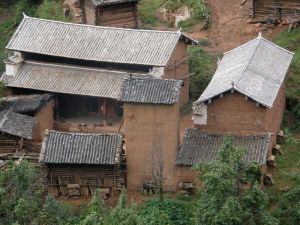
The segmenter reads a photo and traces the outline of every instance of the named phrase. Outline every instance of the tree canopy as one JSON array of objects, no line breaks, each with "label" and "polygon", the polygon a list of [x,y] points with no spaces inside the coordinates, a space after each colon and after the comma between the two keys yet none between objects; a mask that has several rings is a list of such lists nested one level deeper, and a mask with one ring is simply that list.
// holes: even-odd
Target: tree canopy
[{"label": "tree canopy", "polygon": [[195,224],[198,225],[257,225],[261,224],[268,225],[275,225],[279,223],[275,218],[271,216],[267,210],[268,199],[267,196],[259,186],[259,179],[261,175],[259,166],[255,163],[250,163],[243,160],[243,157],[245,153],[243,149],[234,145],[232,138],[228,137],[217,153],[217,159],[208,163],[200,164],[197,168],[201,182],[203,182],[203,188],[199,191],[201,192],[196,209],[195,216]]}]

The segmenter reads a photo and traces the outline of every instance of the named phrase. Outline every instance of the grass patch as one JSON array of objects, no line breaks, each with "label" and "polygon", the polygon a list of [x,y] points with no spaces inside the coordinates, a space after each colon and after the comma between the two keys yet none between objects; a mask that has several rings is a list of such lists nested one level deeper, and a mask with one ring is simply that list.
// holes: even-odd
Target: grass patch
[{"label": "grass patch", "polygon": [[271,201],[271,205],[276,206],[281,198],[282,194],[288,191],[297,185],[300,185],[300,150],[299,152],[300,147],[300,143],[299,141],[295,143],[282,144],[282,148],[284,155],[278,155],[276,158],[276,167],[272,171],[274,182],[273,186],[266,187],[266,191],[268,192]]}]

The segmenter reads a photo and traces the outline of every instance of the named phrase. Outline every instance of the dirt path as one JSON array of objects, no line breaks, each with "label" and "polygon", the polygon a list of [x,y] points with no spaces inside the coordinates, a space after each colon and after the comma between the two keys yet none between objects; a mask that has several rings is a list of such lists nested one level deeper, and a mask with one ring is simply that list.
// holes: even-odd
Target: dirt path
[{"label": "dirt path", "polygon": [[278,27],[271,29],[266,29],[262,27],[257,27],[252,24],[248,24],[247,21],[249,18],[249,4],[241,5],[242,0],[208,0],[206,1],[210,11],[210,28],[205,31],[198,31],[190,33],[191,36],[196,39],[202,39],[204,38],[208,40],[210,44],[207,48],[207,50],[213,53],[221,53],[238,46],[239,45],[244,43],[257,36],[259,32],[262,32],[263,36],[269,39],[273,37],[273,35],[282,30],[282,28]]}]

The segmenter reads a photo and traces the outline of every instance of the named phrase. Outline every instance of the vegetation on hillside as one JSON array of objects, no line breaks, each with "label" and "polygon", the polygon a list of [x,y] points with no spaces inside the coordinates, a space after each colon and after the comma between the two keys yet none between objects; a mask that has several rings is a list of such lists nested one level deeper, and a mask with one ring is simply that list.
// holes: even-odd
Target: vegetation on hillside
[{"label": "vegetation on hillside", "polygon": [[190,99],[193,101],[200,97],[200,96],[205,89],[209,83],[213,75],[216,68],[216,61],[217,57],[211,54],[204,50],[202,42],[203,43],[207,43],[202,41],[197,46],[193,46],[189,47],[188,51],[189,61],[189,70],[190,78],[189,76],[190,86]]},{"label": "vegetation on hillside", "polygon": [[157,16],[158,10],[162,7],[173,12],[179,9],[184,6],[187,6],[191,11],[191,18],[180,22],[179,27],[181,27],[185,30],[189,30],[203,19],[207,19],[209,12],[204,0],[140,0],[138,10],[139,16],[142,22],[149,25],[155,25],[159,22]]},{"label": "vegetation on hillside", "polygon": [[[258,185],[260,170],[256,163],[246,163],[243,159],[244,150],[235,146],[229,138],[219,150],[217,160],[197,166],[196,169],[199,173],[199,178],[203,185],[198,194],[193,196],[194,200],[187,198],[183,200],[166,198],[162,201],[154,199],[147,202],[138,207],[134,202],[129,202],[127,197],[126,190],[123,190],[115,207],[111,208],[106,207],[101,197],[100,190],[96,190],[90,202],[86,207],[78,206],[71,206],[55,199],[45,193],[45,175],[38,165],[23,160],[19,162],[9,162],[0,172],[0,225],[55,225],[59,224],[66,225],[109,225],[113,224],[126,225],[194,225],[208,224],[215,225],[227,225],[284,224],[290,225],[299,223],[300,204],[298,200],[300,196],[300,185],[291,186],[291,189],[281,196],[277,196],[278,209],[270,214],[268,202],[268,196]],[[289,203],[293,204],[293,208],[289,207]],[[268,191],[272,197],[272,193]]]},{"label": "vegetation on hillside", "polygon": [[300,127],[300,43],[300,27],[290,32],[286,31],[279,34],[274,38],[274,42],[279,45],[295,53],[292,63],[289,70],[286,87],[286,92],[288,104],[288,109],[291,113],[292,118],[291,129],[294,131],[298,131]]},{"label": "vegetation on hillside", "polygon": [[0,0],[0,15],[1,13],[0,19],[1,23],[0,24],[0,73],[2,73],[4,69],[4,65],[2,61],[6,58],[5,47],[18,25],[21,21],[23,17],[23,13],[28,14],[26,15],[47,19],[52,19],[62,21],[70,21],[69,17],[64,16],[61,1],[59,0]]}]

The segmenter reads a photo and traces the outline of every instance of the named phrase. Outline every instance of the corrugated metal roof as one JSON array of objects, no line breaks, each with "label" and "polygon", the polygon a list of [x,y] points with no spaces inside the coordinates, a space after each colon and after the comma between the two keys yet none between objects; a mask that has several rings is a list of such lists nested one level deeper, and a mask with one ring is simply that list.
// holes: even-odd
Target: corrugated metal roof
[{"label": "corrugated metal roof", "polygon": [[121,94],[119,100],[123,102],[141,103],[158,104],[173,104],[177,102],[179,98],[182,81],[178,80],[167,80],[148,78],[127,78],[124,82],[122,88]]},{"label": "corrugated metal roof", "polygon": [[45,64],[29,62],[25,62],[16,76],[7,79],[5,74],[2,80],[6,81],[6,86],[11,87],[39,90],[57,93],[62,93],[80,95],[99,97],[115,99],[119,96],[124,77],[129,75],[128,73],[102,70],[98,70],[78,67],[55,65],[57,64]]},{"label": "corrugated metal roof", "polygon": [[95,6],[106,5],[110,5],[123,3],[132,2],[136,2],[139,0],[91,0]]},{"label": "corrugated metal roof", "polygon": [[0,111],[11,109],[13,111],[18,113],[35,112],[47,104],[47,102],[51,99],[52,95],[48,94],[34,94],[30,95],[26,95],[10,96],[2,98],[1,106],[0,107]]},{"label": "corrugated metal roof", "polygon": [[52,164],[79,164],[102,165],[113,165],[119,160],[116,158],[120,157],[120,150],[122,147],[122,136],[118,134],[108,134],[86,133],[69,133],[53,131],[50,131],[49,134],[45,135],[42,146],[40,161],[45,163]]},{"label": "corrugated metal roof", "polygon": [[[177,156],[176,163],[178,165],[186,165],[190,166],[205,162],[211,161],[216,159],[217,151],[221,147],[226,136],[228,135],[209,132],[201,131],[195,128],[187,128],[185,132],[181,148]],[[245,149],[246,153],[244,159],[247,161],[255,161],[262,165],[266,163],[267,153],[269,148],[270,140],[270,134],[258,134],[260,135],[255,135],[239,136],[235,135],[233,136],[234,144]]]},{"label": "corrugated metal roof", "polygon": [[31,140],[34,127],[36,124],[36,119],[33,117],[28,116],[17,113],[7,110],[0,112],[0,131],[14,136],[21,137]]},{"label": "corrugated metal roof", "polygon": [[178,32],[162,31],[144,30],[117,28],[68,23],[34,18],[25,16],[18,28],[6,47],[7,49],[61,57],[104,62],[161,66],[166,65],[177,43],[180,39],[184,39],[191,43],[196,43],[194,40]]},{"label": "corrugated metal roof", "polygon": [[247,43],[224,54],[224,56],[221,62],[219,62],[217,70],[208,86],[196,102],[204,102],[216,96],[233,89],[238,92],[247,96],[251,99],[267,107],[271,108],[275,100],[279,90],[283,82],[294,54],[266,40],[259,35],[257,38]]}]

